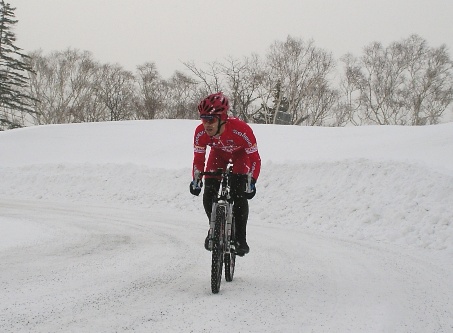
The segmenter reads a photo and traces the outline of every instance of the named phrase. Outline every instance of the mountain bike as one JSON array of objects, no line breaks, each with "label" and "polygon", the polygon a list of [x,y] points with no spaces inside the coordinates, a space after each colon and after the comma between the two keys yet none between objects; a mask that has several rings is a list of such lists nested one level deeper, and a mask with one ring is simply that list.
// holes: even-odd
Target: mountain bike
[{"label": "mountain bike", "polygon": [[230,164],[224,172],[221,168],[214,172],[200,172],[199,175],[220,176],[221,180],[218,194],[212,205],[212,211],[210,220],[209,239],[209,246],[212,250],[211,275],[211,289],[214,294],[219,293],[222,276],[223,265],[225,265],[225,280],[230,283],[233,279],[234,275],[236,258],[235,247],[235,226],[233,214],[233,200],[231,196],[230,190],[232,170],[232,166]]}]

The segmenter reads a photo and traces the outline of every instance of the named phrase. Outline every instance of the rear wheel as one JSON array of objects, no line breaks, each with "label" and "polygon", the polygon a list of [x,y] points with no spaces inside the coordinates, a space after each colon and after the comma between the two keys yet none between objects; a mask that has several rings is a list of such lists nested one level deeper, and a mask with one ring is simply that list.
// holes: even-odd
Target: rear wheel
[{"label": "rear wheel", "polygon": [[211,287],[212,293],[219,293],[222,275],[223,262],[224,256],[224,247],[223,238],[225,219],[226,214],[224,206],[216,206],[216,219],[215,223],[213,244],[212,253],[211,278]]}]

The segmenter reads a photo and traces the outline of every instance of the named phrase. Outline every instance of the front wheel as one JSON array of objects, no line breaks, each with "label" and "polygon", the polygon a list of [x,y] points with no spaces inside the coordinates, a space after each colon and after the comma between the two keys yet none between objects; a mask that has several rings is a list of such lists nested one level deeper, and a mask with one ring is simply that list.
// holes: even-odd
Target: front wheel
[{"label": "front wheel", "polygon": [[224,206],[216,206],[216,218],[215,222],[213,244],[212,253],[211,276],[211,287],[212,293],[218,293],[220,289],[224,256],[224,245],[223,238],[226,212]]}]

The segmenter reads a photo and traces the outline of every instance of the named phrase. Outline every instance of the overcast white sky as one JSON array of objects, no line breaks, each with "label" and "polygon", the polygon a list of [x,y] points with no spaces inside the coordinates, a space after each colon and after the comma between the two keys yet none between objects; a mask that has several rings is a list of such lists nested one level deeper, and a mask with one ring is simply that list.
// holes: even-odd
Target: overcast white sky
[{"label": "overcast white sky", "polygon": [[408,37],[415,32],[427,41],[429,46],[436,47],[446,43],[453,58],[453,31],[452,26],[453,0],[241,0],[14,0],[5,0],[16,8],[16,45],[27,52],[42,49],[46,54],[71,48],[91,51],[95,59],[103,63],[117,63],[130,70],[146,62],[154,62],[163,77],[168,78],[177,70],[185,70],[182,62],[193,61],[198,65],[232,56],[240,58],[255,53],[264,56],[272,43],[278,40],[283,41],[289,35],[306,40],[313,39],[318,47],[332,52],[337,59],[348,51],[360,56],[363,47],[375,41],[381,42],[385,45]]}]

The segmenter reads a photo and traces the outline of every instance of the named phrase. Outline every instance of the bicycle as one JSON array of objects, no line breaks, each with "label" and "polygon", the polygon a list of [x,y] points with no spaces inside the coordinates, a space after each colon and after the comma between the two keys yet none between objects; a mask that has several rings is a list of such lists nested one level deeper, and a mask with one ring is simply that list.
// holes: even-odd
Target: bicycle
[{"label": "bicycle", "polygon": [[212,205],[212,211],[210,220],[209,239],[209,247],[212,251],[211,274],[211,289],[214,294],[219,293],[222,276],[223,265],[225,265],[225,280],[229,282],[233,281],[235,269],[236,256],[235,247],[235,226],[233,214],[233,209],[234,203],[230,191],[232,168],[230,164],[225,171],[219,169],[214,172],[201,172],[197,171],[196,179],[201,176],[220,176],[221,180],[218,194]]}]

